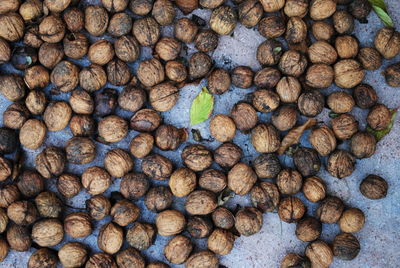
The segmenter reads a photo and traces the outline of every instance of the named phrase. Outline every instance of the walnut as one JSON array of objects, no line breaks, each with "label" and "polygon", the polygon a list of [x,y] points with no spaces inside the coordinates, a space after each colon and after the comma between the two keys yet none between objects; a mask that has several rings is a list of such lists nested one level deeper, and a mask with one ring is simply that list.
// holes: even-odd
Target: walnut
[{"label": "walnut", "polygon": [[89,194],[93,195],[100,194],[106,191],[111,184],[111,177],[107,171],[97,166],[93,166],[88,168],[83,172],[82,177],[82,183],[83,187],[87,190]]},{"label": "walnut", "polygon": [[250,198],[254,206],[263,212],[270,212],[275,211],[278,206],[280,199],[280,194],[278,188],[275,184],[268,182],[262,182],[258,185],[254,186],[251,190],[250,194]]},{"label": "walnut", "polygon": [[145,261],[143,257],[141,256],[140,252],[133,248],[128,248],[124,250],[123,250],[118,253],[116,257],[116,261],[118,265],[119,268],[128,268],[133,267],[144,268],[145,266]]},{"label": "walnut", "polygon": [[349,208],[345,210],[344,210],[340,219],[339,220],[339,226],[341,230],[342,231],[348,233],[352,233],[360,231],[363,227],[365,222],[365,216],[363,212],[360,209],[356,208]]},{"label": "walnut", "polygon": [[235,239],[234,235],[229,231],[222,229],[217,228],[213,231],[209,237],[207,243],[209,251],[210,250],[219,255],[226,255],[230,253],[233,248]]},{"label": "walnut", "polygon": [[146,156],[143,160],[141,165],[142,167],[143,173],[147,175],[149,177],[158,180],[165,180],[169,178],[172,173],[173,167],[173,165],[171,161],[167,158],[158,154],[153,154]]},{"label": "walnut", "polygon": [[325,184],[323,180],[320,178],[316,176],[313,176],[306,178],[303,183],[303,187],[302,190],[304,194],[305,197],[310,201],[315,203],[320,201],[324,199],[326,196],[327,189]]},{"label": "walnut", "polygon": [[70,236],[74,238],[79,238],[86,237],[92,233],[92,228],[91,219],[89,215],[89,214],[82,212],[75,212],[77,213],[72,213],[67,215],[64,220],[64,229],[66,233]]},{"label": "walnut", "polygon": [[164,210],[168,208],[172,205],[172,200],[173,196],[171,192],[168,187],[162,186],[155,186],[150,189],[146,195],[145,200],[145,204],[148,209],[152,211],[157,212]]},{"label": "walnut", "polygon": [[64,235],[63,224],[59,220],[55,219],[44,219],[35,223],[32,228],[32,240],[40,246],[43,247],[49,247],[54,246],[60,243],[63,239]]},{"label": "walnut", "polygon": [[333,254],[332,250],[326,242],[319,240],[316,241],[312,242],[308,245],[307,246],[305,250],[305,254],[310,260],[312,265],[318,267],[329,267],[329,266],[333,261]]},{"label": "walnut", "polygon": [[58,177],[57,186],[58,192],[67,198],[71,198],[75,196],[80,192],[82,187],[81,183],[80,178],[74,175],[64,173],[66,174],[63,174]]},{"label": "walnut", "polygon": [[379,176],[371,174],[370,174],[362,181],[359,188],[361,193],[366,197],[373,200],[380,199],[386,197],[388,189],[388,184],[384,179]]},{"label": "walnut", "polygon": [[356,165],[355,157],[351,154],[348,152],[344,150],[339,149],[330,154],[330,155],[328,159],[328,163],[326,168],[327,170],[331,175],[340,179],[351,175],[355,169],[355,163]]},{"label": "walnut", "polygon": [[241,209],[236,213],[235,218],[235,227],[238,232],[242,235],[246,236],[250,236],[257,233],[261,230],[263,223],[263,219],[262,214],[258,209],[250,207],[246,207]]},{"label": "walnut", "polygon": [[18,225],[22,225],[24,226],[29,225],[36,221],[38,218],[38,212],[35,206],[32,202],[26,201],[17,201],[13,203],[8,206],[7,210],[7,214],[8,218]]},{"label": "walnut", "polygon": [[48,218],[59,218],[63,210],[63,204],[60,199],[59,200],[54,192],[41,192],[35,199],[35,204],[38,211],[41,217]]},{"label": "walnut", "polygon": [[130,246],[131,246],[138,250],[145,250],[151,246],[154,242],[156,233],[156,231],[153,225],[146,223],[144,223],[136,222],[135,225],[129,228],[126,235],[126,239]]},{"label": "walnut", "polygon": [[162,235],[163,236],[170,236],[181,233],[183,230],[186,224],[186,220],[183,214],[180,212],[176,210],[164,210],[158,214],[156,219],[156,223],[158,234]]},{"label": "walnut", "polygon": [[67,268],[77,268],[83,266],[87,260],[88,250],[84,245],[78,242],[71,242],[63,245],[58,252],[58,257],[62,265]]},{"label": "walnut", "polygon": [[237,194],[241,195],[245,195],[246,194],[250,191],[254,184],[257,180],[257,176],[255,172],[254,172],[252,168],[244,163],[238,163],[230,170],[227,177],[228,181],[228,187]]},{"label": "walnut", "polygon": [[96,220],[101,220],[110,214],[111,208],[111,204],[109,200],[105,197],[101,195],[96,195],[87,200],[86,201],[86,207],[91,217]]},{"label": "walnut", "polygon": [[312,217],[306,217],[298,222],[296,226],[296,229],[295,233],[298,239],[302,241],[307,242],[313,241],[319,238],[321,234],[322,230],[322,224],[316,219]]},{"label": "walnut", "polygon": [[337,197],[332,196],[328,196],[323,200],[322,201],[316,211],[316,213],[319,219],[322,223],[327,223],[329,224],[336,223],[340,218],[344,209],[344,205],[342,201],[342,200]]},{"label": "walnut", "polygon": [[110,215],[113,217],[113,222],[117,223],[118,225],[123,227],[128,225],[135,221],[139,217],[140,213],[140,209],[132,202],[128,200],[124,199],[119,201],[112,206]]},{"label": "walnut", "polygon": [[213,225],[211,221],[208,218],[200,216],[192,216],[188,218],[188,220],[186,228],[189,234],[194,238],[204,238],[209,236],[213,229]]},{"label": "walnut", "polygon": [[183,161],[186,166],[194,171],[202,171],[208,168],[212,163],[212,155],[211,153],[205,146],[201,145],[187,145],[182,152],[181,156]]},{"label": "walnut", "polygon": [[278,208],[278,214],[280,219],[285,222],[290,223],[296,222],[300,220],[306,212],[306,208],[303,202],[298,198],[293,196],[288,196],[290,197],[283,198],[280,202]]},{"label": "walnut", "polygon": [[254,161],[253,163],[253,167],[258,177],[262,179],[269,178],[274,178],[278,175],[281,170],[281,167],[280,162],[276,154],[272,153],[268,153],[270,154],[262,154],[257,157]]},{"label": "walnut", "polygon": [[106,153],[104,160],[104,166],[105,168],[109,173],[112,177],[122,177],[128,173],[133,167],[134,166],[134,162],[129,153],[121,149],[117,148],[111,150]]},{"label": "walnut", "polygon": [[97,243],[99,248],[103,251],[109,254],[114,254],[118,252],[122,246],[123,242],[123,229],[119,226],[111,222],[108,223],[102,226],[99,233]]},{"label": "walnut", "polygon": [[40,153],[36,157],[35,162],[36,166],[36,170],[45,178],[50,178],[53,176],[58,176],[62,174],[65,168],[66,160],[65,153],[60,149],[56,147],[51,146],[46,148]]},{"label": "walnut", "polygon": [[168,242],[164,249],[164,254],[166,258],[170,263],[175,264],[181,264],[185,262],[189,256],[193,248],[190,238],[187,237],[182,235],[177,235],[179,236],[176,236],[170,240]]},{"label": "walnut", "polygon": [[359,253],[360,249],[360,244],[356,237],[353,235],[349,233],[339,233],[335,238],[333,242],[333,252],[334,256],[340,259],[347,260],[351,260],[355,258],[356,258]]},{"label": "walnut", "polygon": [[153,148],[154,142],[154,138],[151,134],[145,133],[140,133],[130,141],[130,150],[131,154],[137,158],[142,158],[146,157],[150,153]]},{"label": "walnut", "polygon": [[91,139],[84,137],[73,137],[67,141],[65,150],[66,152],[66,157],[68,161],[69,162],[75,164],[86,164],[91,162],[95,159],[96,155],[96,148],[94,143]]},{"label": "walnut", "polygon": [[279,189],[280,193],[289,195],[293,195],[297,193],[301,190],[303,180],[301,174],[296,170],[288,169],[285,169],[281,170],[276,179],[276,183]]},{"label": "walnut", "polygon": [[257,152],[264,153],[272,153],[278,150],[278,149],[280,145],[280,140],[278,132],[274,126],[267,124],[258,124],[252,131],[251,140],[252,144],[256,150]]},{"label": "walnut", "polygon": [[195,268],[203,266],[210,268],[218,268],[219,266],[219,262],[218,258],[215,254],[208,250],[204,250],[193,254],[187,259],[186,264],[186,268]]},{"label": "walnut", "polygon": [[185,201],[185,208],[187,212],[193,215],[205,215],[209,214],[213,212],[217,206],[217,200],[215,194],[209,191],[203,190],[197,190],[189,194],[189,195]]},{"label": "walnut", "polygon": [[116,115],[109,115],[101,120],[98,124],[98,131],[101,138],[106,142],[112,143],[117,142],[123,139],[128,133],[128,123],[122,118]]},{"label": "walnut", "polygon": [[231,111],[231,116],[237,128],[238,129],[243,132],[247,132],[251,130],[252,128],[256,126],[258,120],[258,116],[256,111],[253,106],[247,103],[241,102],[239,102],[234,105]]}]

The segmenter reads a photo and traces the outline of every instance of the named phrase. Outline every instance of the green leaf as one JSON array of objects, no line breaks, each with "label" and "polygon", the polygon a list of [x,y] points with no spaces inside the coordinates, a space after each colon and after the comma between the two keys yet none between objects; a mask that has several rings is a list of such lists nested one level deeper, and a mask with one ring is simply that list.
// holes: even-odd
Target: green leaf
[{"label": "green leaf", "polygon": [[390,133],[391,129],[392,129],[396,118],[397,112],[398,109],[391,109],[391,121],[387,128],[386,128],[382,130],[375,130],[368,126],[367,125],[366,131],[374,135],[377,141],[379,141],[388,134]]},{"label": "green leaf", "polygon": [[281,52],[282,50],[282,48],[280,47],[275,47],[273,50],[274,53],[277,54]]},{"label": "green leaf", "polygon": [[329,117],[333,119],[339,116],[339,114],[333,112],[329,112]]},{"label": "green leaf", "polygon": [[207,120],[211,115],[213,110],[214,102],[214,97],[209,92],[207,88],[203,86],[202,90],[196,97],[193,101],[190,110],[190,122],[192,126],[198,124]]},{"label": "green leaf", "polygon": [[382,21],[383,22],[385,26],[394,27],[394,23],[387,12],[386,4],[385,6],[384,0],[369,0],[369,2],[372,6],[375,12]]}]

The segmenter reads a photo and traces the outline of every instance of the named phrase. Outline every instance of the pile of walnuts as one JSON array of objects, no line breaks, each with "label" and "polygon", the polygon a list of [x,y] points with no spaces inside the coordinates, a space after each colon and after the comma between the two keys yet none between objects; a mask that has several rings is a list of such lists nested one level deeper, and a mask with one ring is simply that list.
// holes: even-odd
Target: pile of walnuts
[{"label": "pile of walnuts", "polygon": [[[393,59],[400,51],[400,33],[387,26],[377,32],[373,47],[363,47],[353,34],[356,19],[364,24],[372,8],[367,0],[237,0],[227,2],[220,0],[102,0],[100,5],[88,5],[78,0],[2,0],[0,6],[0,62],[3,66],[0,76],[0,93],[11,102],[3,114],[3,125],[0,129],[0,234],[0,262],[6,258],[9,250],[28,251],[33,246],[38,249],[29,258],[28,268],[54,268],[59,261],[64,267],[121,267],[170,267],[164,262],[147,263],[140,252],[153,245],[157,235],[172,237],[164,248],[165,260],[172,264],[185,264],[187,268],[219,267],[218,255],[229,254],[238,235],[249,236],[259,232],[263,224],[263,214],[277,211],[282,222],[295,223],[297,239],[309,243],[303,256],[291,253],[282,260],[281,267],[328,267],[335,257],[346,260],[354,259],[360,251],[360,244],[354,234],[363,228],[366,215],[359,209],[346,207],[341,199],[329,195],[324,180],[317,175],[323,165],[321,159],[326,158],[326,168],[330,175],[340,179],[350,176],[355,169],[356,159],[372,157],[378,142],[373,134],[360,128],[357,120],[351,113],[354,107],[368,109],[367,124],[372,131],[386,131],[391,123],[392,111],[380,102],[373,87],[363,83],[365,71],[380,69],[383,59]],[[190,132],[163,122],[162,113],[171,110],[178,102],[180,91],[186,84],[198,82],[207,78],[209,91],[215,95],[225,94],[233,85],[236,90],[252,90],[252,98],[234,104],[229,115],[215,114],[209,122],[210,135],[221,145],[213,151],[203,144],[186,144]],[[258,47],[256,57],[262,68],[256,71],[246,66],[238,66],[230,70],[215,67],[211,55],[218,46],[220,35],[231,35],[238,23],[250,28],[256,27],[265,40]],[[330,109],[333,118],[329,124],[320,124],[313,127],[308,137],[311,147],[297,146],[301,133],[285,152],[293,158],[293,168],[282,166],[277,152],[282,150],[285,134],[298,131],[298,122],[318,116],[326,106]],[[128,148],[112,148],[104,154],[102,166],[89,166],[80,174],[74,174],[69,165],[91,164],[99,155],[97,143],[118,143],[132,131],[136,133]],[[370,174],[361,182],[360,191],[366,198],[379,199],[387,195],[388,185],[382,177]],[[247,134],[258,154],[250,164],[244,161],[242,147],[232,142],[238,130]],[[97,235],[98,253],[92,254],[83,241],[65,243],[63,238],[81,239],[93,234],[95,221],[107,220]],[[253,207],[242,207],[233,212],[225,207],[226,195],[232,193],[250,197]],[[89,193],[85,211],[67,213],[65,202],[82,191]],[[384,73],[387,83],[393,87],[400,87],[400,62],[388,66]],[[322,224],[338,224],[341,231],[331,244],[321,240]],[[60,144],[49,145],[46,140],[50,131],[71,131],[71,138]],[[157,214],[155,223],[139,222],[141,210],[135,202],[143,199],[147,209]],[[184,166],[178,167],[160,152],[179,150]],[[25,168],[23,153],[38,150],[34,169]],[[151,47],[154,57],[139,62],[134,73],[131,63],[139,61],[143,47]],[[210,10],[211,16],[208,22],[190,13],[200,7]],[[307,215],[307,201],[319,204],[315,216]],[[193,239],[207,239],[207,249],[196,249]],[[121,178],[119,193],[108,191],[115,178]],[[184,211],[177,210],[174,205],[177,198],[185,198]],[[326,95],[322,90],[334,84],[343,89]],[[197,51],[185,59],[186,46],[192,42]],[[269,122],[258,121],[259,113],[272,113]],[[173,26],[173,36],[163,36],[163,26]],[[132,115],[130,119],[117,115],[121,109]],[[55,181],[56,189],[49,190],[49,180]],[[348,144],[348,150],[337,146],[343,142]],[[135,170],[135,162],[140,162],[141,170]],[[58,100],[59,94],[70,100]]]}]

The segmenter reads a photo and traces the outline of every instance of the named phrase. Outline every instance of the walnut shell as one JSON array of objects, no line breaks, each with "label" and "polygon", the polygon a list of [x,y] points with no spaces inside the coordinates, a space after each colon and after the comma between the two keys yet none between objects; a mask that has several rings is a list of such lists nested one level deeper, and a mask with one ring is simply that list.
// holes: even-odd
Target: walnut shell
[{"label": "walnut shell", "polygon": [[302,241],[307,242],[313,241],[319,238],[321,234],[322,230],[322,224],[316,219],[312,217],[306,217],[298,222],[296,226],[296,229],[295,233],[298,239]]},{"label": "walnut shell", "polygon": [[66,102],[62,101],[57,101],[49,104],[46,108],[43,115],[43,119],[49,131],[58,131],[62,130],[67,127],[72,114],[72,110],[70,106]]},{"label": "walnut shell", "polygon": [[155,45],[158,40],[160,36],[160,26],[154,18],[150,17],[144,17],[146,18],[141,18],[137,20],[133,23],[132,32],[138,41],[142,46],[150,46]]},{"label": "walnut shell", "polygon": [[74,64],[68,61],[60,61],[54,68],[51,73],[50,78],[51,82],[56,86],[56,88],[62,92],[68,92],[73,90],[77,87],[79,80],[78,82],[79,74],[79,68]]},{"label": "walnut shell", "polygon": [[100,194],[106,191],[111,184],[111,177],[107,171],[101,168],[96,166],[92,166],[92,167],[87,168],[83,173],[81,178],[83,187],[87,190],[88,193],[93,195]]},{"label": "walnut shell", "polygon": [[218,258],[215,254],[208,250],[204,250],[193,254],[187,259],[186,264],[185,263],[186,268],[195,268],[203,266],[210,268],[215,268],[219,267],[219,262]]},{"label": "walnut shell", "polygon": [[296,222],[300,220],[306,212],[306,208],[303,202],[298,198],[293,196],[288,196],[290,197],[283,198],[280,202],[278,208],[278,214],[280,219],[285,222],[290,223]]},{"label": "walnut shell", "polygon": [[195,188],[197,184],[197,180],[196,175],[193,171],[187,168],[181,168],[176,170],[171,174],[171,176],[169,182],[169,186],[173,194],[178,197],[183,197],[191,193]]},{"label": "walnut shell", "polygon": [[145,266],[145,261],[143,257],[141,256],[140,252],[133,248],[128,248],[118,253],[116,257],[116,261],[117,263],[119,268],[128,268],[133,267],[144,268]]},{"label": "walnut shell", "polygon": [[352,88],[354,87],[363,81],[365,74],[365,72],[361,65],[358,61],[351,59],[345,59],[337,62],[334,66],[335,77],[335,81],[336,85],[342,88]]},{"label": "walnut shell", "polygon": [[383,130],[388,127],[391,121],[391,113],[389,109],[385,105],[381,104],[376,104],[369,112],[367,118],[367,122],[370,127],[375,130]]},{"label": "walnut shell", "polygon": [[66,160],[65,153],[60,149],[56,147],[51,146],[46,148],[40,153],[36,157],[35,162],[36,166],[36,170],[45,178],[50,178],[53,176],[58,176],[62,174],[65,168]]},{"label": "walnut shell", "polygon": [[167,158],[158,154],[153,154],[147,156],[143,159],[141,167],[142,167],[143,173],[147,175],[149,177],[158,180],[165,180],[169,178],[172,173],[173,167],[172,162]]},{"label": "walnut shell", "polygon": [[232,33],[232,32],[236,26],[237,22],[237,16],[236,12],[232,7],[228,6],[222,6],[213,10],[209,21],[211,29],[215,31],[217,33],[221,35],[228,35]]},{"label": "walnut shell", "polygon": [[340,218],[344,209],[344,205],[342,201],[342,200],[337,197],[332,196],[328,196],[323,200],[322,201],[316,211],[316,213],[319,219],[322,223],[327,223],[329,224],[336,223]]},{"label": "walnut shell", "polygon": [[186,166],[194,171],[202,171],[208,168],[212,163],[212,155],[210,151],[206,147],[202,145],[197,144],[195,145],[190,145],[186,146],[182,152],[181,156],[183,161]]},{"label": "walnut shell", "polygon": [[67,198],[71,198],[78,194],[80,191],[82,187],[81,183],[80,178],[74,175],[70,174],[62,174],[62,175],[58,177],[57,186],[57,188],[60,194]]},{"label": "walnut shell", "polygon": [[199,179],[199,186],[202,188],[215,193],[219,193],[220,192],[226,187],[227,183],[227,179],[224,173],[218,170],[213,169],[209,169],[204,171],[201,175]]},{"label": "walnut shell", "polygon": [[162,120],[160,115],[157,111],[150,109],[142,109],[138,111],[131,117],[130,124],[131,128],[137,131],[142,132],[151,132],[157,129],[161,123]]},{"label": "walnut shell", "polygon": [[66,157],[68,161],[69,162],[75,164],[86,164],[91,162],[95,159],[96,155],[96,148],[94,143],[91,139],[84,137],[73,137],[67,141],[65,151],[66,149]]},{"label": "walnut shell", "polygon": [[117,142],[123,139],[128,133],[128,123],[122,118],[116,115],[109,115],[101,120],[98,124],[98,131],[101,138],[106,142],[112,143]]},{"label": "walnut shell", "polygon": [[339,226],[342,232],[351,233],[357,232],[361,230],[363,228],[365,221],[365,216],[363,212],[360,209],[356,208],[349,208],[345,210],[344,210],[340,219],[339,220]]},{"label": "walnut shell", "polygon": [[148,209],[154,212],[159,212],[168,208],[172,205],[173,194],[171,193],[170,189],[164,186],[157,186],[151,188],[146,195],[145,200],[145,204]]},{"label": "walnut shell", "polygon": [[104,160],[104,166],[105,168],[109,173],[112,177],[122,177],[128,173],[133,167],[134,166],[134,162],[129,153],[121,149],[117,148],[111,150],[106,153]]},{"label": "walnut shell", "polygon": [[19,225],[21,225],[26,226],[31,224],[37,220],[38,218],[38,212],[35,206],[32,202],[26,201],[17,201],[13,203],[7,208],[7,215],[10,220]]},{"label": "walnut shell", "polygon": [[275,184],[268,182],[262,182],[258,185],[254,186],[251,190],[250,194],[250,198],[254,206],[263,212],[271,212],[276,210],[278,206],[280,199],[280,194],[278,188]]},{"label": "walnut shell", "polygon": [[97,268],[103,266],[111,268],[117,268],[117,265],[114,260],[113,257],[105,253],[100,252],[102,253],[97,253],[91,256],[88,260],[85,265],[85,268]]},{"label": "walnut shell", "polygon": [[140,133],[140,134],[133,138],[130,143],[130,150],[131,154],[137,158],[143,158],[149,154],[153,148],[154,142],[154,138],[151,134],[145,133]]},{"label": "walnut shell", "polygon": [[333,254],[332,250],[326,242],[319,240],[312,242],[308,245],[307,246],[305,250],[305,254],[310,260],[312,264],[313,265],[317,267],[329,267],[329,266],[333,261]]},{"label": "walnut shell", "polygon": [[149,99],[150,103],[154,109],[155,110],[159,112],[164,112],[168,111],[174,107],[177,102],[179,98],[179,89],[170,82],[166,82],[157,85],[151,88],[149,95]]},{"label": "walnut shell", "polygon": [[85,28],[90,34],[94,36],[98,36],[102,35],[106,32],[109,21],[109,17],[106,9],[100,6],[88,6],[85,10]]},{"label": "walnut shell", "polygon": [[43,268],[41,267],[50,268],[56,268],[58,260],[56,253],[54,251],[47,248],[41,248],[32,253],[32,254],[29,259],[27,266],[29,268]]},{"label": "walnut shell", "polygon": [[194,238],[204,238],[209,236],[213,229],[213,225],[211,221],[208,218],[200,216],[192,216],[188,218],[188,220],[186,228],[187,232]]},{"label": "walnut shell", "polygon": [[111,209],[111,213],[110,213],[113,218],[113,222],[117,223],[118,225],[123,227],[128,225],[135,221],[139,216],[140,214],[140,209],[132,202],[128,200],[124,199],[123,199],[114,204],[114,205]]},{"label": "walnut shell", "polygon": [[208,239],[207,243],[208,247],[208,249],[219,255],[226,255],[230,253],[233,248],[235,239],[234,234],[229,231],[222,229],[215,229],[211,234]]},{"label": "walnut shell", "polygon": [[396,56],[400,51],[400,33],[395,30],[394,28],[388,27],[384,27],[378,31],[375,37],[374,43],[375,47],[379,52],[385,59],[390,59]]},{"label": "walnut shell", "polygon": [[126,235],[126,239],[130,246],[131,246],[138,250],[145,250],[151,246],[154,242],[156,233],[156,231],[152,224],[136,222],[135,225],[129,228]]},{"label": "walnut shell", "polygon": [[78,242],[71,242],[63,245],[58,252],[58,257],[62,265],[67,268],[77,268],[83,266],[87,260],[88,250],[84,245]]},{"label": "walnut shell", "polygon": [[118,252],[122,246],[123,242],[123,229],[119,226],[111,222],[108,223],[104,225],[103,225],[99,233],[97,243],[99,248],[103,251],[109,254],[114,254]]},{"label": "walnut shell", "polygon": [[174,25],[174,36],[179,40],[185,43],[192,43],[198,31],[198,27],[196,23],[193,21],[187,18],[180,18]]},{"label": "walnut shell", "polygon": [[6,235],[7,241],[11,249],[22,252],[23,251],[28,251],[31,246],[31,242],[32,244],[30,233],[27,227],[14,224],[13,224],[8,227],[8,229]]},{"label": "walnut shell", "polygon": [[161,212],[157,215],[156,222],[157,230],[159,235],[166,236],[170,236],[178,234],[182,232],[186,224],[186,220],[183,214],[180,212],[176,210],[166,210]]},{"label": "walnut shell", "polygon": [[238,232],[242,235],[246,236],[250,236],[257,233],[261,230],[263,223],[263,219],[262,214],[258,209],[250,207],[246,207],[241,209],[236,213],[235,218],[235,227]]},{"label": "walnut shell", "polygon": [[289,195],[293,195],[300,191],[301,189],[303,180],[301,174],[296,170],[288,169],[285,169],[281,170],[276,179],[276,183],[279,189],[280,193]]},{"label": "walnut shell", "polygon": [[241,102],[239,102],[234,105],[231,111],[231,116],[237,128],[238,129],[243,132],[246,132],[252,129],[252,128],[256,126],[258,120],[258,116],[256,111],[253,107],[253,106],[247,103]]},{"label": "walnut shell", "polygon": [[101,220],[110,214],[111,208],[111,204],[109,200],[105,197],[101,195],[96,195],[87,200],[86,201],[86,207],[91,217],[96,220]]},{"label": "walnut shell", "polygon": [[32,228],[32,240],[40,246],[43,247],[49,247],[54,246],[60,243],[63,239],[64,235],[63,224],[59,220],[55,219],[44,219],[35,223]]},{"label": "walnut shell", "polygon": [[185,262],[189,256],[193,248],[191,241],[188,237],[181,235],[177,235],[179,236],[176,236],[170,240],[168,242],[164,249],[164,254],[166,258],[170,263],[175,264],[181,264]]},{"label": "walnut shell", "polygon": [[378,199],[380,199],[386,197],[388,189],[388,184],[384,179],[379,176],[371,174],[370,174],[362,181],[359,188],[361,193],[366,197],[373,200]]},{"label": "walnut shell", "polygon": [[334,256],[340,259],[347,260],[351,260],[357,257],[358,254],[360,250],[360,244],[356,237],[353,235],[349,233],[339,233],[335,238],[333,242],[333,252]]},{"label": "walnut shell", "polygon": [[255,172],[254,172],[252,168],[244,163],[238,163],[230,170],[227,177],[228,181],[228,187],[237,194],[241,195],[245,195],[246,194],[250,191],[254,184],[257,180],[257,176]]},{"label": "walnut shell", "polygon": [[38,149],[43,143],[45,139],[46,135],[46,126],[43,122],[43,121],[35,119],[30,119],[24,123],[20,130],[19,136],[20,144],[29,149],[34,150]]},{"label": "walnut shell", "polygon": [[281,170],[281,167],[280,162],[276,154],[270,153],[268,154],[262,154],[257,157],[254,161],[253,163],[253,167],[258,177],[262,179],[269,178],[275,178]]},{"label": "walnut shell", "polygon": [[360,159],[364,158],[368,158],[372,156],[375,152],[376,146],[376,141],[375,136],[368,132],[358,132],[351,138],[350,147],[350,149],[352,153],[355,157]]},{"label": "walnut shell", "polygon": [[326,196],[327,189],[325,184],[323,180],[320,178],[316,176],[313,176],[306,178],[303,183],[303,187],[302,190],[305,197],[310,201],[316,203],[324,199]]},{"label": "walnut shell", "polygon": [[344,150],[339,149],[335,151],[329,156],[328,163],[326,169],[331,175],[340,179],[351,175],[355,169],[355,165],[356,161],[354,156],[348,152]]},{"label": "walnut shell", "polygon": [[64,220],[64,229],[66,233],[70,236],[74,238],[79,238],[86,237],[92,233],[92,228],[91,219],[89,215],[89,214],[82,212],[75,212],[77,213],[72,213],[67,215]]},{"label": "walnut shell", "polygon": [[258,124],[252,131],[251,140],[252,144],[256,150],[257,152],[264,153],[272,153],[278,150],[280,145],[280,139],[278,133],[278,132],[274,126],[267,124]]},{"label": "walnut shell", "polygon": [[41,217],[48,218],[59,218],[63,210],[63,204],[60,199],[59,200],[54,192],[41,192],[35,199],[35,204],[39,213]]},{"label": "walnut shell", "polygon": [[358,122],[353,115],[349,114],[342,114],[337,117],[333,119],[332,118],[331,124],[332,122],[332,129],[334,133],[337,138],[342,140],[349,139],[358,131]]},{"label": "walnut shell", "polygon": [[213,212],[217,206],[217,200],[215,194],[209,191],[203,190],[197,190],[189,194],[185,201],[185,208],[187,212],[193,215],[205,215],[209,214]]}]

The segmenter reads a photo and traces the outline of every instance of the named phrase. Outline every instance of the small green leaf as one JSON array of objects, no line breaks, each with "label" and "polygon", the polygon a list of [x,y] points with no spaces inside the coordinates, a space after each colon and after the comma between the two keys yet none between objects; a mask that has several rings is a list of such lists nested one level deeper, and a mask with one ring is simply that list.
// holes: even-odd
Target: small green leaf
[{"label": "small green leaf", "polygon": [[382,130],[375,130],[368,126],[367,125],[366,131],[374,135],[377,141],[379,141],[388,134],[390,133],[391,129],[392,129],[396,118],[397,112],[398,109],[392,109],[391,112],[391,121],[387,128],[386,128]]},{"label": "small green leaf", "polygon": [[329,117],[333,119],[334,118],[338,117],[340,115],[338,114],[333,112],[329,112]]},{"label": "small green leaf", "polygon": [[227,201],[235,196],[235,193],[227,187],[219,194],[218,199],[218,206],[223,206]]},{"label": "small green leaf", "polygon": [[372,6],[375,12],[382,21],[383,22],[385,26],[394,27],[394,23],[387,12],[386,4],[385,6],[384,0],[369,0],[369,2]]},{"label": "small green leaf", "polygon": [[273,50],[274,53],[277,54],[281,52],[282,50],[282,48],[280,47],[275,47]]},{"label": "small green leaf", "polygon": [[190,122],[192,126],[198,124],[207,120],[211,115],[213,110],[214,102],[214,97],[209,92],[207,88],[203,86],[202,90],[196,97],[193,101],[190,110]]}]

